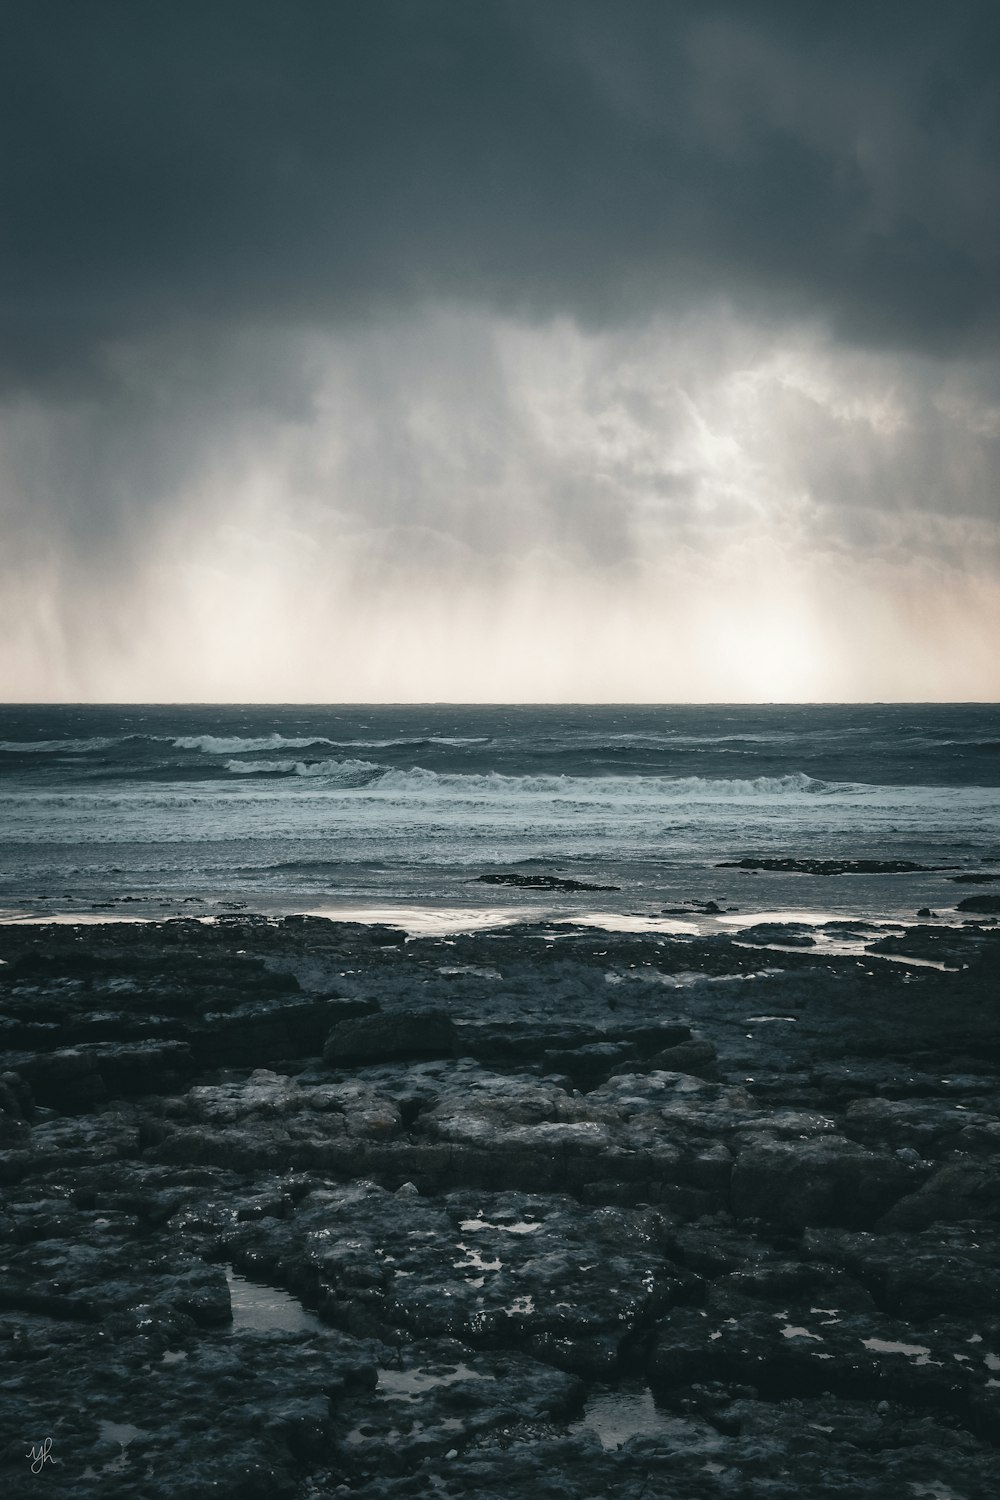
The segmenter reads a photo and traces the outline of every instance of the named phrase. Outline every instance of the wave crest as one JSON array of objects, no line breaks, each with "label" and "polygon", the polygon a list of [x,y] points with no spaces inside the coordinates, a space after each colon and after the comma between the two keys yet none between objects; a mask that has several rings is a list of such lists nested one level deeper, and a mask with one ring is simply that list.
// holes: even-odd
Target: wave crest
[{"label": "wave crest", "polygon": [[247,776],[256,775],[319,777],[349,785],[361,785],[384,768],[374,763],[360,760],[343,760],[329,759],[310,761],[286,759],[255,761],[229,760],[224,767],[230,773]]},{"label": "wave crest", "polygon": [[503,795],[525,795],[598,798],[619,797],[654,800],[683,800],[756,799],[762,797],[808,796],[858,793],[872,790],[867,785],[852,783],[829,783],[798,771],[777,777],[765,776],[749,779],[690,777],[635,776],[580,777],[548,774],[511,776],[495,772],[478,773],[436,772],[416,766],[408,771],[389,769],[377,781],[378,790],[428,794],[443,793]]},{"label": "wave crest", "polygon": [[331,746],[334,742],[324,736],[288,737],[273,732],[271,735],[259,737],[219,737],[208,734],[180,737],[173,740],[173,746],[178,749],[200,751],[208,754],[233,755],[258,751],[285,749],[303,749],[320,745]]}]

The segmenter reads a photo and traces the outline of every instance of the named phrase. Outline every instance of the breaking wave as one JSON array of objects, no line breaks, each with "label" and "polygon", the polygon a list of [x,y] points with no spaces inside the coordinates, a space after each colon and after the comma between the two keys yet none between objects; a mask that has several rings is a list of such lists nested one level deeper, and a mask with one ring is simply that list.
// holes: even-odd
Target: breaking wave
[{"label": "breaking wave", "polygon": [[253,738],[239,737],[220,737],[207,734],[180,737],[173,740],[174,749],[199,751],[209,754],[228,755],[282,749],[303,749],[320,745],[332,746],[335,742],[323,736],[299,737],[286,737],[276,733],[266,736]]},{"label": "breaking wave", "polygon": [[558,796],[626,796],[654,799],[710,800],[855,793],[873,790],[866,785],[850,783],[828,783],[797,771],[783,776],[746,779],[648,776],[644,777],[580,777],[564,775],[509,776],[498,773],[440,773],[417,767],[407,771],[387,769],[377,782],[378,790],[431,794],[441,792]]},{"label": "breaking wave", "polygon": [[325,736],[289,737],[274,733],[261,737],[221,737],[208,734],[179,737],[172,741],[174,748],[218,755],[234,755],[274,750],[297,750],[320,746],[336,749],[416,749],[430,745],[453,747],[490,743],[491,736],[454,737],[433,736],[375,739],[353,738],[336,740]]},{"label": "breaking wave", "polygon": [[863,794],[877,789],[864,784],[827,782],[798,772],[776,777],[764,776],[750,779],[644,776],[583,776],[543,774],[514,776],[493,772],[474,773],[438,772],[420,767],[401,770],[362,760],[276,758],[263,760],[228,760],[225,770],[237,776],[305,777],[366,791],[424,798],[429,796],[501,799],[518,797],[695,801],[742,800],[769,798]]},{"label": "breaking wave", "polygon": [[345,784],[361,784],[383,769],[375,763],[358,760],[342,760],[329,759],[310,761],[281,759],[260,761],[244,761],[230,760],[226,762],[225,770],[238,775],[268,775],[272,776],[293,775],[304,777],[319,777]]}]

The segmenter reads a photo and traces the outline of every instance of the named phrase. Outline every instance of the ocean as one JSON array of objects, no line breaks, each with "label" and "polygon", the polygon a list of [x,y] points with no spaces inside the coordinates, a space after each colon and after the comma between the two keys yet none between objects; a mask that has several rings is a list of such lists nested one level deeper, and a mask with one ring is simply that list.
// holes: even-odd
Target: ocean
[{"label": "ocean", "polygon": [[[693,930],[749,912],[903,920],[921,907],[951,908],[970,891],[953,877],[1000,868],[1000,706],[964,705],[571,706],[0,706],[0,910],[5,917],[217,915],[230,911],[317,912],[461,927],[543,916]],[[739,867],[774,860],[896,862],[920,869],[836,873]]]}]

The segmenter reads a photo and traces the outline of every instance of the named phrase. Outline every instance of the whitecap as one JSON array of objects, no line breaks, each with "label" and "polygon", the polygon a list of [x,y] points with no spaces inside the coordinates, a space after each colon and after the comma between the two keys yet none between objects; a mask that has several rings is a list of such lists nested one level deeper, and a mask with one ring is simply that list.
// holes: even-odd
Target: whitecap
[{"label": "whitecap", "polygon": [[306,761],[290,759],[253,761],[229,760],[224,766],[228,772],[239,775],[296,775],[302,777],[316,777],[356,784],[358,778],[368,779],[383,768],[372,762],[349,759],[345,760],[329,759]]},{"label": "whitecap", "polygon": [[545,774],[513,776],[495,772],[474,773],[436,772],[419,766],[408,770],[388,769],[378,782],[379,790],[430,794],[456,792],[464,794],[566,796],[583,799],[617,797],[623,794],[638,800],[716,801],[721,799],[744,800],[775,797],[866,794],[878,789],[864,784],[824,782],[801,772],[745,779],[694,777],[585,777]]},{"label": "whitecap", "polygon": [[303,749],[318,745],[332,746],[335,742],[323,736],[297,737],[288,737],[274,733],[261,737],[221,737],[208,734],[178,737],[172,741],[175,749],[200,751],[208,754],[233,755],[267,750],[288,749]]}]

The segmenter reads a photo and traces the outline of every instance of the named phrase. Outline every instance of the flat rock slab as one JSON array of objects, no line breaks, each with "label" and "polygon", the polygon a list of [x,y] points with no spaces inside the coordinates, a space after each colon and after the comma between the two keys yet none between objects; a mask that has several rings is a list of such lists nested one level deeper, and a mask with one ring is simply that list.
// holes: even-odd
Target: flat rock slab
[{"label": "flat rock slab", "polygon": [[[855,950],[793,946],[788,926],[720,935],[619,934],[543,925],[441,939],[320,920],[233,917],[219,924],[0,929],[0,1265],[0,1411],[15,1440],[1,1456],[7,1492],[107,1496],[536,1496],[561,1500],[888,1495],[974,1500],[1000,1493],[1000,1303],[997,1290],[1000,1222],[1000,939],[989,922],[820,933]],[[43,1481],[24,1456],[51,1437]]]}]

